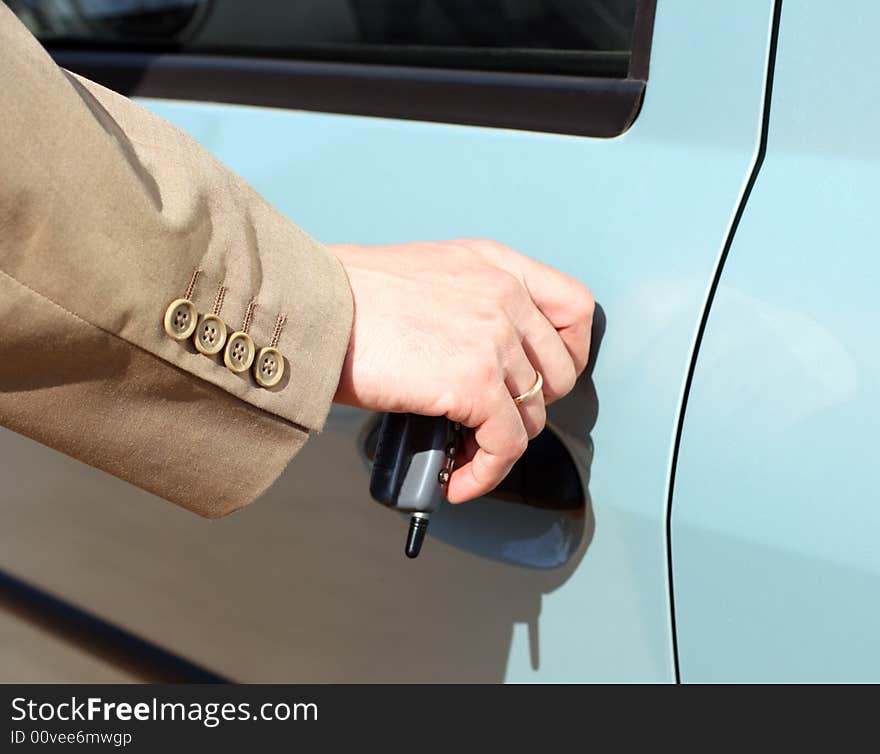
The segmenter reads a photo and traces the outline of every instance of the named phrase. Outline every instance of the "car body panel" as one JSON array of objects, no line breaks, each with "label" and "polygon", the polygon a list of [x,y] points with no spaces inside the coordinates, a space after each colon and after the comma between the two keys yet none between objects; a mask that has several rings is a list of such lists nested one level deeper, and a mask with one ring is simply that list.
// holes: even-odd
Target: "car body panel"
[{"label": "car body panel", "polygon": [[686,413],[672,511],[672,546],[676,621],[682,681],[876,681],[880,675],[880,554],[876,540],[880,525],[880,469],[876,457],[880,409],[880,315],[876,303],[880,282],[877,242],[880,107],[874,79],[880,60],[873,33],[880,21],[880,8],[873,2],[855,2],[843,7],[822,3],[785,4],[782,11],[766,157],[736,235],[709,318]]},{"label": "car body panel", "polygon": [[[612,140],[199,103],[149,101],[144,104],[185,129],[312,234],[328,242],[383,243],[463,235],[493,237],[582,279],[592,287],[608,323],[593,377],[551,411],[551,422],[577,460],[589,491],[582,546],[572,562],[551,571],[517,567],[469,554],[430,537],[417,563],[403,559],[404,522],[367,499],[368,473],[358,444],[369,415],[336,407],[322,436],[314,438],[262,501],[227,519],[209,523],[6,431],[0,435],[0,474],[16,481],[5,489],[0,514],[0,567],[230,678],[245,681],[671,681],[675,678],[665,537],[669,465],[683,386],[710,282],[757,152],[773,2],[766,0],[734,8],[698,2],[661,4],[656,15],[650,80],[641,114],[628,132]],[[469,521],[465,508],[446,513]],[[491,525],[505,527],[502,508]]]}]

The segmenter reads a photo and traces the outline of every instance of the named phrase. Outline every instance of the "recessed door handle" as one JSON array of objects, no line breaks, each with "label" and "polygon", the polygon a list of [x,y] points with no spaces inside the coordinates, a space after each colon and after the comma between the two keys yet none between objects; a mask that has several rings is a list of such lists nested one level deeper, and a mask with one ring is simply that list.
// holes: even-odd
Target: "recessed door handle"
[{"label": "recessed door handle", "polygon": [[[585,492],[580,473],[568,449],[552,428],[548,427],[530,443],[526,451],[500,485],[481,500],[454,506],[444,504],[431,514],[430,532],[433,537],[464,550],[494,559],[534,568],[554,568],[563,565],[572,557],[580,542],[584,526]],[[383,423],[381,416],[373,418],[363,436],[363,451],[370,464],[375,456]],[[385,431],[403,431],[406,421],[384,421]],[[386,438],[383,444],[398,447],[401,443]]]}]

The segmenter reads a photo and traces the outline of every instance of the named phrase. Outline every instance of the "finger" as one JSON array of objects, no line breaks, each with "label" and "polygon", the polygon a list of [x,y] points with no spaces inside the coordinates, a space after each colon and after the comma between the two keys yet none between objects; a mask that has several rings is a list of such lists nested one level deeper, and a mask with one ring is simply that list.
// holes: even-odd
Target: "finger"
[{"label": "finger", "polygon": [[570,354],[579,375],[585,367],[588,359],[594,304],[593,296],[587,287],[572,277],[500,244],[478,244],[473,247],[483,258],[519,278],[538,308],[557,331]]},{"label": "finger", "polygon": [[573,388],[578,374],[576,365],[566,345],[555,328],[533,304],[528,309],[515,324],[522,339],[522,344],[526,357],[536,371],[540,371],[543,377],[543,396],[545,405],[549,405],[565,395]]},{"label": "finger", "polygon": [[[512,399],[527,392],[535,385],[537,378],[537,372],[521,346],[513,358],[506,377],[506,384]],[[546,421],[546,411],[543,394],[540,390],[537,394],[524,401],[517,406],[529,439],[536,437],[544,428]]]},{"label": "finger", "polygon": [[520,259],[523,283],[538,308],[556,330],[569,353],[578,375],[585,369],[588,359],[594,303],[590,292],[583,284],[571,277],[527,257],[519,255]]},{"label": "finger", "polygon": [[520,413],[504,385],[500,383],[496,392],[484,404],[486,419],[474,429],[473,437],[478,447],[471,457],[453,471],[449,481],[447,496],[451,503],[460,503],[486,494],[497,486],[527,447],[528,438]]},{"label": "finger", "polygon": [[475,439],[472,431],[467,430],[462,433],[462,438],[459,444],[455,458],[455,468],[463,467],[468,461],[472,459],[479,447]]}]

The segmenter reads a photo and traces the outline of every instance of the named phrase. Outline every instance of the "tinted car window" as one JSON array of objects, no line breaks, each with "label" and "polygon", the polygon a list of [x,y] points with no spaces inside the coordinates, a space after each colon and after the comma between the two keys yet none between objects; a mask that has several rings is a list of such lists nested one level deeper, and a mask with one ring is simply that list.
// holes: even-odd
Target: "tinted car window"
[{"label": "tinted car window", "polygon": [[408,65],[414,66],[618,77],[626,77],[631,51],[637,0],[247,0],[5,0],[35,34],[46,43],[57,45],[144,49],[182,52]]}]

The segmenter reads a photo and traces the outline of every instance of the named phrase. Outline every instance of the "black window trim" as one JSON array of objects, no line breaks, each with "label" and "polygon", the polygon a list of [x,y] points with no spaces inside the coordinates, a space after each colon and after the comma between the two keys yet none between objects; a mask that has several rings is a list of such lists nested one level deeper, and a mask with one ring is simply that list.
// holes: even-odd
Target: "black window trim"
[{"label": "black window trim", "polygon": [[595,137],[616,137],[628,129],[637,117],[647,83],[656,0],[638,0],[627,77],[619,78],[487,71],[225,56],[146,52],[114,49],[82,49],[49,46],[50,53],[59,65],[127,96],[239,104],[354,115],[516,129]]}]

